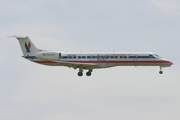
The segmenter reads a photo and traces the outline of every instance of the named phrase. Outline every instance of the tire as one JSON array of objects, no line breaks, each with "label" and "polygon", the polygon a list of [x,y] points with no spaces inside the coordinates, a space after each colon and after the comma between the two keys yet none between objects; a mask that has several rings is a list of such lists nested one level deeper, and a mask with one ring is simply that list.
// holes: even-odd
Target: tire
[{"label": "tire", "polygon": [[159,71],[159,74],[163,74],[163,71]]},{"label": "tire", "polygon": [[82,72],[78,72],[78,76],[82,76],[84,74]]},{"label": "tire", "polygon": [[91,72],[87,72],[86,74],[87,76],[91,76]]}]

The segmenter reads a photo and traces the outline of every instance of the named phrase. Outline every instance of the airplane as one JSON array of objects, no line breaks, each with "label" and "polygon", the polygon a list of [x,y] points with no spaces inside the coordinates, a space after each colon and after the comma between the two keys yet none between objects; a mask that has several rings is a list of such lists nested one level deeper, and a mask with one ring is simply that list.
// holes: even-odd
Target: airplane
[{"label": "airplane", "polygon": [[159,66],[160,68],[159,74],[163,74],[162,68],[165,67],[169,67],[174,64],[170,61],[159,56],[158,55],[151,52],[100,52],[95,53],[69,52],[53,51],[38,49],[32,42],[28,36],[21,36],[14,35],[8,37],[15,37],[19,42],[24,56],[21,57],[27,58],[26,59],[39,64],[51,66],[65,66],[70,68],[79,69],[78,76],[83,76],[83,70],[88,70],[86,74],[87,76],[91,76],[93,69],[99,69],[112,67],[119,66]]}]

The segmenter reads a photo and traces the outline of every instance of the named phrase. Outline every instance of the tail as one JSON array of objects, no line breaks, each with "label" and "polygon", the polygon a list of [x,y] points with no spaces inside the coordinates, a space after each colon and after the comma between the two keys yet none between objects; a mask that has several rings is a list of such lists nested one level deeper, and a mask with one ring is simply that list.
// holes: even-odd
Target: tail
[{"label": "tail", "polygon": [[19,36],[14,35],[10,37],[13,37],[17,38],[17,39],[19,42],[24,56],[32,56],[39,52],[40,51],[42,51],[40,49],[36,48],[36,47],[29,38],[28,36],[20,36]]}]

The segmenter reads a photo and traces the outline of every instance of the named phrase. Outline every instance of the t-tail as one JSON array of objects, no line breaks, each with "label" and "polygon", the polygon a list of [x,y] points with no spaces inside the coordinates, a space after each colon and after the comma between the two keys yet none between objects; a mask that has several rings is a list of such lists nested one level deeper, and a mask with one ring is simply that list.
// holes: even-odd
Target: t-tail
[{"label": "t-tail", "polygon": [[40,51],[42,51],[36,47],[29,38],[28,36],[20,36],[19,36],[14,35],[10,37],[13,37],[17,38],[17,39],[19,42],[24,56],[33,56]]},{"label": "t-tail", "polygon": [[24,56],[23,57],[28,59],[30,60],[34,60],[34,61],[38,60],[45,61],[59,61],[61,56],[61,53],[59,52],[48,51],[46,50],[38,49],[29,38],[28,36],[18,36],[14,35],[9,37],[13,37],[17,38],[17,39],[19,42]]}]

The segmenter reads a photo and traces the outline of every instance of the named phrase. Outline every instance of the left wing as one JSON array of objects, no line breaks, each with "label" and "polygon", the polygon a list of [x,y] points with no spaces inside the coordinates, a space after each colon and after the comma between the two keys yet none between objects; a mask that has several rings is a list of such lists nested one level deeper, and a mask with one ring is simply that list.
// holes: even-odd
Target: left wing
[{"label": "left wing", "polygon": [[62,66],[73,67],[71,68],[78,69],[76,68],[90,69],[98,68],[101,66],[95,63],[83,63],[69,62],[65,62],[61,61],[60,64]]}]

